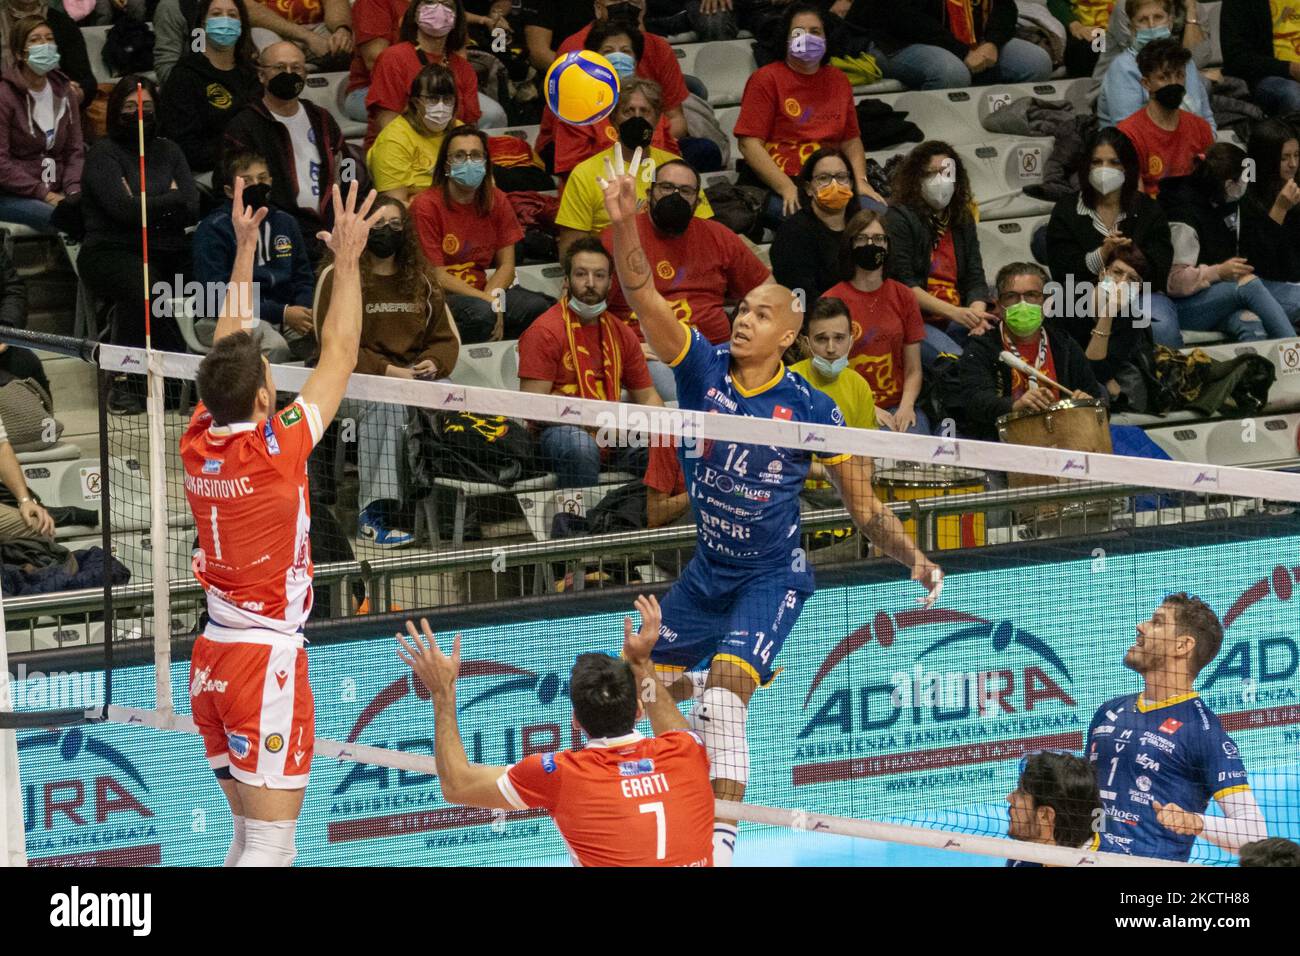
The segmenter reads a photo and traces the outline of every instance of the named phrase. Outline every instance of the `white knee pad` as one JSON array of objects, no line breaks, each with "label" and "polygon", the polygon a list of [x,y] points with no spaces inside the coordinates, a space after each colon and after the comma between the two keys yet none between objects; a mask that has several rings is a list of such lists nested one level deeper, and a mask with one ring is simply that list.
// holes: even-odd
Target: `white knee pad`
[{"label": "white knee pad", "polygon": [[710,778],[735,781],[747,785],[749,769],[749,751],[746,734],[747,706],[734,692],[721,687],[711,687],[706,689],[692,710],[687,723],[704,741],[710,760]]},{"label": "white knee pad", "polygon": [[233,833],[232,840],[223,867],[236,867],[245,849],[246,818],[236,815],[233,818]]},{"label": "white knee pad", "polygon": [[297,821],[266,821],[247,819],[245,823],[245,849],[236,865],[240,867],[289,867],[296,857],[295,836]]}]

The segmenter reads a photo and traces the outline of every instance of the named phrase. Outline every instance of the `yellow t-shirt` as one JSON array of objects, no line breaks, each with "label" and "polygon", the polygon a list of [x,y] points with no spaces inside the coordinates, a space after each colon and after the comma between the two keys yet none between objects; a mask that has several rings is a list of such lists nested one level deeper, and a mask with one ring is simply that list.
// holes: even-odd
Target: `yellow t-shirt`
[{"label": "yellow t-shirt", "polygon": [[[596,178],[605,176],[605,160],[613,157],[613,150],[619,148],[617,144],[609,149],[585,160],[572,170],[563,191],[556,219],[556,226],[578,230],[598,236],[610,223],[605,210],[602,192]],[[638,171],[636,182],[638,202],[645,203],[654,172],[644,175]],[[651,146],[650,157],[656,167],[660,164],[682,158],[666,151]],[[694,216],[704,219],[712,218],[713,212],[702,191]]]},{"label": "yellow t-shirt", "polygon": [[[367,164],[375,189],[380,192],[401,187],[408,188],[414,195],[431,187],[432,174],[446,132],[427,134],[415,129],[404,115],[399,115],[380,131],[367,155]],[[459,120],[453,120],[450,129],[462,124]]]},{"label": "yellow t-shirt", "polygon": [[1277,59],[1289,62],[1300,62],[1300,6],[1293,0],[1270,0],[1270,5],[1273,23],[1274,45],[1274,55]]},{"label": "yellow t-shirt", "polygon": [[1116,0],[1074,0],[1073,7],[1074,16],[1083,26],[1107,28],[1110,14]]},{"label": "yellow t-shirt", "polygon": [[[852,368],[847,368],[834,380],[827,379],[814,369],[811,358],[792,364],[790,368],[808,381],[810,385],[831,397],[836,403],[844,417],[845,425],[854,428],[873,429],[877,427],[874,398],[870,385],[862,375],[854,373]],[[829,487],[829,482],[808,481],[805,486],[819,489]]]}]

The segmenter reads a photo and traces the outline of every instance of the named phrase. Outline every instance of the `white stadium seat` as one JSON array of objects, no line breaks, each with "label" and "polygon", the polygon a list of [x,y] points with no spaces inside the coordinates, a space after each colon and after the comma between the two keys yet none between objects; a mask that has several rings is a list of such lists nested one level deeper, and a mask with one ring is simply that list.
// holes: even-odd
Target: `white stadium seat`
[{"label": "white stadium seat", "polygon": [[456,367],[448,380],[458,385],[513,390],[519,389],[517,341],[503,341],[461,346]]},{"label": "white stadium seat", "polygon": [[1076,113],[1088,114],[1092,111],[1087,99],[1092,82],[1088,77],[1074,80],[1053,81],[1041,83],[1024,83],[992,86],[969,91],[973,95],[977,122],[981,129],[987,129],[985,122],[988,116],[1017,99],[1031,97],[1054,102],[1069,102],[1074,105]]},{"label": "white stadium seat", "polygon": [[343,102],[346,97],[347,82],[349,74],[344,72],[310,74],[307,78],[302,98],[314,103],[332,114],[338,123],[345,139],[365,135],[366,123],[353,120],[347,117],[343,110]]},{"label": "white stadium seat", "polygon": [[517,268],[516,273],[518,284],[527,289],[558,298],[563,283],[563,274],[561,266],[555,262],[551,264],[522,266]]},{"label": "white stadium seat", "polygon": [[106,26],[83,26],[80,31],[85,44],[89,63],[93,74],[99,83],[111,82],[114,78],[103,58],[103,53],[110,27]]},{"label": "white stadium seat", "polygon": [[715,107],[739,104],[747,81],[757,68],[752,49],[752,40],[719,41],[676,48],[683,72],[698,77],[709,90],[709,103]]},{"label": "white stadium seat", "polygon": [[1003,266],[1013,262],[1034,261],[1030,249],[1030,239],[1036,229],[1047,222],[1047,216],[1028,219],[1018,219],[983,221],[976,228],[985,272],[991,286],[998,272]]},{"label": "white stadium seat", "polygon": [[1029,217],[1050,214],[1053,204],[1024,194],[1025,186],[1042,183],[1044,163],[1050,153],[1050,145],[1043,140],[1021,139],[999,139],[979,145],[959,145],[954,147],[966,168],[975,200],[978,204],[982,220]]}]

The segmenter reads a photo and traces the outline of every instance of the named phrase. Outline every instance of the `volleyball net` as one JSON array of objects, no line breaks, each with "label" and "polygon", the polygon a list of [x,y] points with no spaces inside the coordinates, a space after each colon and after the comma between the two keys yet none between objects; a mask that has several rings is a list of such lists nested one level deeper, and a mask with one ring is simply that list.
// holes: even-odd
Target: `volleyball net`
[{"label": "volleyball net", "polygon": [[[805,488],[800,547],[819,584],[775,659],[776,677],[749,706],[750,771],[737,862],[1000,865],[1006,858],[1061,865],[1148,865],[1151,860],[1091,849],[1107,836],[1129,839],[1128,806],[1149,806],[1173,768],[1202,754],[1174,732],[1139,738],[1146,769],[1117,797],[1098,769],[1098,796],[1055,795],[1059,816],[1087,820],[1086,840],[1046,846],[1032,814],[1018,823],[1013,812],[1027,792],[1047,801],[1035,754],[1091,755],[1090,728],[1113,700],[1142,690],[1142,678],[1124,663],[1137,630],[1173,592],[1198,594],[1223,621],[1223,644],[1194,685],[1238,751],[1268,835],[1300,839],[1300,709],[1292,596],[1300,576],[1300,487],[1293,421],[1276,415],[1190,426],[1207,458],[1252,461],[1242,467],[718,415],[504,390],[514,343],[485,346],[450,383],[353,376],[346,402],[309,462],[317,603],[307,630],[319,741],[297,839],[300,864],[547,865],[567,859],[556,828],[537,811],[503,813],[448,805],[437,784],[428,694],[397,657],[393,635],[407,616],[426,616],[445,642],[462,633],[459,725],[470,760],[496,765],[583,744],[568,697],[569,670],[581,652],[618,652],[635,593],[665,594],[692,556],[697,532],[681,486],[646,477],[651,455],[680,446],[716,533],[744,544],[746,516],[759,512],[803,454],[864,456],[874,462],[874,491],[947,575],[940,601],[926,608],[906,570],[876,552],[826,486]],[[230,817],[190,723],[189,650],[202,625],[203,597],[189,570],[196,539],[177,448],[190,416],[199,357],[101,346],[100,372],[148,382],[149,414],[101,417],[102,521],[127,578],[111,590],[6,598],[8,731],[21,773],[5,787],[9,834],[21,819],[26,856],[34,864],[217,864],[230,840]],[[307,368],[274,367],[282,409],[307,379]],[[1202,837],[1190,846],[1191,863],[1227,865],[1235,855]],[[1069,425],[1099,439],[1106,420],[1080,406]],[[1252,456],[1226,454],[1229,442],[1251,447]],[[584,466],[597,480],[572,486]]]}]

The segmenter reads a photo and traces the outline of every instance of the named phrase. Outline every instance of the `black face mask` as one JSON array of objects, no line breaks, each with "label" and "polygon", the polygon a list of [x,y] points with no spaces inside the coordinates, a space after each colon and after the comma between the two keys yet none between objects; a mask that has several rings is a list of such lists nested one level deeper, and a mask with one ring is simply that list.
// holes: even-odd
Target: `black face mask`
[{"label": "black face mask", "polygon": [[386,259],[394,256],[400,248],[402,240],[402,232],[388,227],[377,227],[370,231],[366,248],[374,257]]},{"label": "black face mask", "polygon": [[618,128],[620,143],[627,148],[633,150],[639,147],[644,148],[649,146],[653,136],[654,128],[646,119],[639,117],[631,117],[620,124]]},{"label": "black face mask", "polygon": [[693,213],[691,205],[677,193],[652,202],[649,211],[652,222],[658,229],[671,234],[679,235],[685,232],[690,223]]},{"label": "black face mask", "polygon": [[[137,148],[139,135],[136,114],[132,113],[122,115],[110,131],[111,138],[116,142],[130,149]],[[146,144],[150,143],[156,136],[156,116],[152,113],[146,112],[143,121],[143,131]]]},{"label": "black face mask", "polygon": [[294,100],[300,95],[305,85],[305,78],[295,73],[282,72],[270,79],[266,85],[267,92],[281,100]]},{"label": "black face mask", "polygon": [[1174,110],[1179,108],[1185,96],[1186,90],[1182,84],[1172,84],[1163,87],[1153,93],[1153,98],[1163,107],[1168,110]]},{"label": "black face mask", "polygon": [[888,252],[884,247],[873,245],[852,248],[852,261],[858,267],[870,272],[880,269],[884,264]]},{"label": "black face mask", "polygon": [[253,184],[243,188],[243,200],[246,206],[255,210],[263,208],[270,204],[271,185],[265,183]]}]

